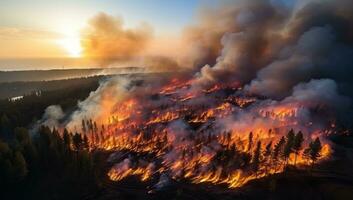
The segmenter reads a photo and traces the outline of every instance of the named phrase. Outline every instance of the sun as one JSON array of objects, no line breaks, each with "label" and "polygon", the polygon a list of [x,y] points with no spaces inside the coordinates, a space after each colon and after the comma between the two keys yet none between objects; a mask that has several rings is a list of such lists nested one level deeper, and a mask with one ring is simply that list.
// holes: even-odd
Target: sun
[{"label": "sun", "polygon": [[71,57],[72,57],[76,58],[81,57],[82,49],[81,45],[80,38],[76,37],[67,37],[69,38],[64,38],[58,41],[58,42],[66,51],[69,55]]}]

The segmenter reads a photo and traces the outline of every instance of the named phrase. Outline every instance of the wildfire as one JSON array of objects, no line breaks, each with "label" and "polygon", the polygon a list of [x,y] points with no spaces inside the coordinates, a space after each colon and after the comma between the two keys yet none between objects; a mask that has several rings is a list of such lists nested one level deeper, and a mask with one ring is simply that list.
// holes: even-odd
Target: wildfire
[{"label": "wildfire", "polygon": [[[120,151],[126,152],[126,156],[119,159],[119,162],[112,167],[107,174],[112,181],[119,181],[130,176],[138,176],[142,182],[149,180],[154,176],[165,174],[176,180],[186,179],[194,183],[226,184],[231,188],[239,187],[251,180],[282,172],[286,165],[310,165],[314,161],[329,158],[331,150],[329,144],[323,144],[317,155],[304,148],[308,146],[317,144],[308,142],[322,136],[325,130],[316,130],[306,129],[308,135],[312,135],[312,138],[293,139],[302,136],[300,132],[287,133],[291,128],[295,128],[301,123],[297,116],[303,107],[298,104],[285,104],[256,107],[257,98],[252,96],[232,96],[222,91],[226,90],[237,91],[241,90],[236,83],[229,86],[216,85],[200,92],[189,91],[191,81],[180,81],[174,78],[168,85],[161,87],[154,97],[163,102],[158,104],[145,100],[150,97],[132,96],[117,104],[103,119],[99,118],[94,121],[83,120],[83,129],[82,134],[88,135],[90,150],[98,149]],[[247,117],[251,123],[235,123],[220,127],[218,121],[225,123],[244,109],[252,110],[253,115]],[[292,141],[300,142],[300,146],[288,146]],[[304,124],[299,128],[313,127]],[[204,99],[212,99],[212,104]],[[193,102],[204,101],[200,105]]]}]

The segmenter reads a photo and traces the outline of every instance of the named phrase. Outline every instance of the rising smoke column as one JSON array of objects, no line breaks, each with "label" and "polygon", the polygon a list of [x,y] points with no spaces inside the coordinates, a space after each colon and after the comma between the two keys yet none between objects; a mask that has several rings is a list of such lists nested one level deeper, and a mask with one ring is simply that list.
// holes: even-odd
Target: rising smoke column
[{"label": "rising smoke column", "polygon": [[278,50],[281,44],[280,30],[284,26],[290,12],[286,12],[283,7],[274,6],[268,1],[238,1],[210,9],[203,9],[201,12],[198,25],[188,28],[185,35],[186,41],[190,42],[191,50],[191,56],[190,61],[198,71],[201,68],[198,80],[204,83],[210,82],[227,81],[237,80],[243,82],[247,82],[255,76],[257,70],[269,62],[272,57]]},{"label": "rising smoke column", "polygon": [[104,13],[100,13],[89,21],[88,27],[82,31],[82,43],[84,56],[94,59],[101,65],[108,65],[118,61],[122,62],[131,60],[138,56],[146,47],[152,36],[152,28],[144,22],[139,27],[132,29],[124,28],[122,18],[110,16]]},{"label": "rising smoke column", "polygon": [[314,78],[329,78],[336,81],[340,91],[347,95],[353,95],[352,88],[352,82],[349,76],[353,71],[353,64],[350,58],[353,54],[352,45],[352,8],[352,2],[347,0],[331,1],[307,1],[291,9],[265,0],[263,1],[239,1],[226,4],[217,8],[202,10],[199,24],[188,28],[186,32],[186,37],[190,43],[190,56],[186,63],[192,64],[196,71],[201,70],[196,75],[199,83],[204,84],[222,82],[240,81],[244,84],[250,83],[246,88],[249,92],[274,98],[283,98],[291,93],[293,87],[301,82],[307,82]]}]

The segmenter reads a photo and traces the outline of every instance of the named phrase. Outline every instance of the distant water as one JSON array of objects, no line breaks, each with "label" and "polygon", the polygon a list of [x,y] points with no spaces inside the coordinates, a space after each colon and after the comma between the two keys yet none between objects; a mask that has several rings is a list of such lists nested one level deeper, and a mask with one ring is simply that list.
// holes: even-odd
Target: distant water
[{"label": "distant water", "polygon": [[0,59],[0,71],[6,71],[29,70],[33,70],[54,69],[61,69],[84,68],[99,68],[100,66],[86,59],[78,58],[22,58],[20,59]]},{"label": "distant water", "polygon": [[24,81],[24,82],[29,81],[43,81],[56,80],[76,78],[83,77],[89,77],[99,75],[106,75],[123,74],[140,73],[144,72],[143,68],[131,67],[126,67],[122,68],[101,68],[79,69],[63,69],[41,70],[27,70],[5,71],[0,71],[0,83]]}]

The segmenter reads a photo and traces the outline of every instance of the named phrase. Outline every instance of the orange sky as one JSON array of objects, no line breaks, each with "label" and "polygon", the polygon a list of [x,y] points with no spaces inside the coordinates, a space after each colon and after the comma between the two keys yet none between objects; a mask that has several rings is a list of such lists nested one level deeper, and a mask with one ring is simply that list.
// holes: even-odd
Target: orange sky
[{"label": "orange sky", "polygon": [[63,45],[58,45],[58,41],[62,40],[64,37],[57,33],[46,32],[42,31],[35,31],[27,29],[7,28],[0,28],[0,42],[2,47],[0,49],[0,57],[5,58],[35,58],[58,57],[64,57],[68,56],[68,52]]},{"label": "orange sky", "polygon": [[[82,31],[87,25],[91,18],[102,12],[114,17],[121,18],[123,22],[124,29],[130,29],[134,30],[141,22],[145,22],[153,27],[153,35],[159,37],[180,35],[183,27],[191,21],[199,0],[172,1],[156,0],[151,0],[148,4],[143,0],[104,0],[106,1],[94,0],[89,1],[83,0],[63,0],[59,1],[45,0],[1,0],[0,5],[0,59],[47,58],[73,58],[82,57],[81,37]],[[169,21],[173,21],[172,25]]]}]

